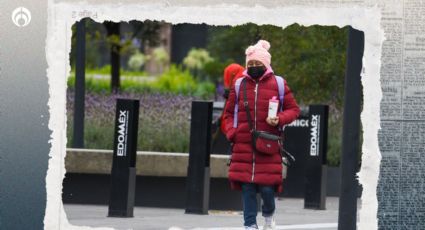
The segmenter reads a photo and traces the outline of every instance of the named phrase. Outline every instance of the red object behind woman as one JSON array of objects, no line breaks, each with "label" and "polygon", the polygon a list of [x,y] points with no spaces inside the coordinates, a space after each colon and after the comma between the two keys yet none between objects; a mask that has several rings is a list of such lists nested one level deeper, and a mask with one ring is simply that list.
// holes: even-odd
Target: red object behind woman
[{"label": "red object behind woman", "polygon": [[[225,111],[228,103],[227,97],[228,99],[228,94],[232,85],[234,85],[235,81],[239,78],[243,76],[243,72],[245,69],[244,67],[238,64],[234,63],[233,63],[229,65],[224,69],[224,74],[223,79],[224,77],[224,82],[225,94],[226,102],[224,106],[223,111]],[[227,129],[226,131],[224,118],[223,114],[221,117],[220,128],[223,134],[226,134]]]}]

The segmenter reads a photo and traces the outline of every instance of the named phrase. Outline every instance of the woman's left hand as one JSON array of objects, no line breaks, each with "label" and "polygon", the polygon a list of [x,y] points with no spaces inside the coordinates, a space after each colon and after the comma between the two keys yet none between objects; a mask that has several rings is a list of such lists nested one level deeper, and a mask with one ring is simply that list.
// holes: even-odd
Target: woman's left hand
[{"label": "woman's left hand", "polygon": [[266,121],[269,125],[273,126],[277,126],[279,121],[279,118],[277,117],[267,117]]}]

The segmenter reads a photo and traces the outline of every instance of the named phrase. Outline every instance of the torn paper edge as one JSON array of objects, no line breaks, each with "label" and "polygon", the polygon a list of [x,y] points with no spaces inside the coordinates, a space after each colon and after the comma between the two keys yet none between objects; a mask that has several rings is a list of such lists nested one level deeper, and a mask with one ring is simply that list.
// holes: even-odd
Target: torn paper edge
[{"label": "torn paper edge", "polygon": [[211,5],[207,7],[191,6],[172,6],[168,3],[146,4],[109,4],[91,5],[80,2],[71,4],[67,3],[56,3],[48,0],[48,26],[46,42],[47,74],[49,89],[49,98],[48,102],[50,117],[48,128],[52,131],[50,142],[51,144],[50,155],[46,180],[47,201],[44,221],[45,229],[114,229],[109,227],[99,228],[94,228],[83,226],[73,226],[68,222],[62,201],[62,182],[65,175],[66,135],[66,78],[70,72],[69,55],[71,48],[71,27],[80,17],[72,18],[71,11],[79,12],[86,11],[97,13],[97,18],[91,18],[99,23],[108,20],[117,22],[122,21],[138,20],[143,21],[147,19],[169,22],[173,24],[184,23],[205,23],[211,25],[238,25],[250,22],[260,25],[271,24],[284,28],[295,23],[305,26],[317,25],[342,27],[349,25],[365,33],[365,43],[363,61],[364,72],[362,74],[363,93],[365,98],[361,118],[364,133],[362,149],[363,153],[361,170],[358,174],[359,180],[363,187],[358,229],[377,229],[377,209],[378,205],[376,191],[381,156],[379,150],[377,133],[380,126],[380,102],[382,95],[380,84],[381,50],[384,39],[384,32],[380,25],[381,11],[377,6],[339,7],[332,8],[299,6],[267,8],[259,5],[249,5],[245,6],[228,4]]}]

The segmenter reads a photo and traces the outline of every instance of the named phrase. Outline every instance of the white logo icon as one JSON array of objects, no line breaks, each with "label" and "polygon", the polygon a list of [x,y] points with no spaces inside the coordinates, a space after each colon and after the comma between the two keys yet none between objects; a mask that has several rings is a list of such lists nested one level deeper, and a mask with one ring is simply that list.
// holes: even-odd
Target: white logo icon
[{"label": "white logo icon", "polygon": [[15,9],[12,14],[12,20],[16,26],[21,27],[27,26],[30,23],[31,19],[31,14],[29,10],[23,7],[19,7]]}]

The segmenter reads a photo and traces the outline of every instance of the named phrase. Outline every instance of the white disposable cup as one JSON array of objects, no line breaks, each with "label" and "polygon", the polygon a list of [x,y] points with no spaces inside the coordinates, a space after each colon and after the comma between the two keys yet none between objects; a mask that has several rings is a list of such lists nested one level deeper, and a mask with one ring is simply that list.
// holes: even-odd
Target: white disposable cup
[{"label": "white disposable cup", "polygon": [[268,117],[276,117],[277,115],[278,108],[279,102],[279,101],[275,99],[275,96],[274,98],[269,100],[269,104]]}]

